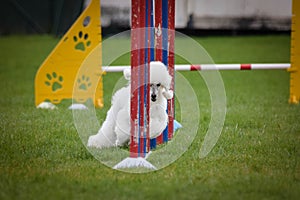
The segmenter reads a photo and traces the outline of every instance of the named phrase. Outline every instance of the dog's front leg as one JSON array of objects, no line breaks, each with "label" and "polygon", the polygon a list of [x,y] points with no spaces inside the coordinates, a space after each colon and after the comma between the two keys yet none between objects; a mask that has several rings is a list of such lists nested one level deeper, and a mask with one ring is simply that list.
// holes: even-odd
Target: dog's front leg
[{"label": "dog's front leg", "polygon": [[166,127],[167,125],[168,120],[168,116],[166,113],[166,109],[165,107],[160,105],[161,104],[155,104],[157,105],[152,105],[150,109],[150,139],[155,138],[161,134]]},{"label": "dog's front leg", "polygon": [[87,146],[88,145],[89,147],[104,148],[111,147],[115,146],[116,138],[116,136],[114,130],[113,130],[115,126],[115,116],[114,112],[112,108],[111,107],[107,114],[106,118],[101,127],[96,135],[93,135],[89,137]]}]

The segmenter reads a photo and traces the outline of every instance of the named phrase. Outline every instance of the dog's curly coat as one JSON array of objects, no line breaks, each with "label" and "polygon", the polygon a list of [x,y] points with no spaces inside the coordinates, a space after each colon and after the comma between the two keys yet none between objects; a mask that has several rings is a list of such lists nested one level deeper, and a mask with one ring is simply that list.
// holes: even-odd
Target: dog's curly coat
[{"label": "dog's curly coat", "polygon": [[[130,81],[127,86],[122,88],[115,93],[112,99],[112,105],[108,112],[105,120],[97,134],[89,137],[88,144],[89,147],[104,148],[116,146],[120,146],[124,145],[129,142],[130,136]],[[150,86],[151,90],[150,111],[150,138],[154,138],[160,135],[167,125],[168,120],[168,116],[166,112],[167,106],[167,99],[171,99],[173,96],[173,92],[170,88],[172,78],[169,74],[165,65],[158,61],[150,62]],[[130,80],[130,74],[130,70],[124,70],[124,77],[128,80]]]}]

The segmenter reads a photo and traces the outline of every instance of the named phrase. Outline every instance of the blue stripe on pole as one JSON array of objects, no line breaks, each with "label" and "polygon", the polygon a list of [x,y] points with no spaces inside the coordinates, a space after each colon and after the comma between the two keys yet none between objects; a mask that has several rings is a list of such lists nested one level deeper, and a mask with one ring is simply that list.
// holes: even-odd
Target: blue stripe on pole
[{"label": "blue stripe on pole", "polygon": [[150,139],[150,149],[152,149],[156,148],[157,144],[156,141],[157,143],[156,138],[152,138],[154,139]]},{"label": "blue stripe on pole", "polygon": [[168,63],[168,0],[162,0],[162,39],[163,57],[163,62],[167,67]]},{"label": "blue stripe on pole", "polygon": [[[151,28],[150,33],[151,31],[150,35],[151,33],[150,43],[151,47],[150,52],[150,61],[154,61],[155,59],[155,32],[154,15],[154,5],[155,7],[154,2],[156,0],[151,0],[151,17],[150,21],[151,20],[150,24]],[[150,149],[152,149],[156,148],[156,138],[152,138],[154,139],[150,139]]]},{"label": "blue stripe on pole", "polygon": [[[162,46],[163,50],[162,55],[163,60],[162,60],[165,65],[168,66],[168,0],[162,0]],[[163,132],[163,141],[166,142],[168,141],[168,125],[165,130]]]}]

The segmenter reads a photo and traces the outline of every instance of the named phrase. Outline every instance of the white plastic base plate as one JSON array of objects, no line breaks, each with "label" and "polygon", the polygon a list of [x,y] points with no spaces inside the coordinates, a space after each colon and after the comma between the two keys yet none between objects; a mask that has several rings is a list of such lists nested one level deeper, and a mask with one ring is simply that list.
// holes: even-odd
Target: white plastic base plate
[{"label": "white plastic base plate", "polygon": [[141,168],[146,168],[154,170],[156,170],[158,169],[154,166],[144,158],[140,157],[134,158],[128,157],[113,167],[113,169],[130,168],[138,168],[143,167]]}]

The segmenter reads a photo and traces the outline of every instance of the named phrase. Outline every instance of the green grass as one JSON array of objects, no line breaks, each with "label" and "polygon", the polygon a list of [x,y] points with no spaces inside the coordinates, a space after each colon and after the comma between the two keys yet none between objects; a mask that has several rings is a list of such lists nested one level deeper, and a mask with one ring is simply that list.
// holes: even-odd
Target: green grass
[{"label": "green grass", "polygon": [[[204,159],[199,159],[199,151],[210,120],[210,105],[209,94],[205,85],[198,73],[188,72],[181,73],[188,79],[196,94],[201,112],[198,134],[189,149],[178,160],[162,170],[144,174],[133,174],[116,171],[102,164],[89,153],[81,141],[74,125],[72,112],[67,110],[68,101],[64,102],[58,109],[53,111],[36,109],[34,105],[34,76],[42,62],[54,47],[58,40],[49,36],[12,36],[0,38],[0,76],[1,80],[0,117],[0,199],[298,199],[300,195],[300,106],[288,104],[289,90],[289,73],[283,70],[259,71],[227,71],[221,72],[226,91],[227,101],[227,115],[221,136],[212,152]],[[277,36],[217,37],[195,38],[208,52],[216,63],[289,62],[290,36]],[[122,74],[107,74],[104,79],[105,89],[105,104],[109,105],[113,87]],[[118,64],[128,64],[129,59],[124,57],[114,62]],[[108,109],[106,105],[105,109],[97,111],[99,115]],[[185,62],[179,56],[177,62]]]}]

